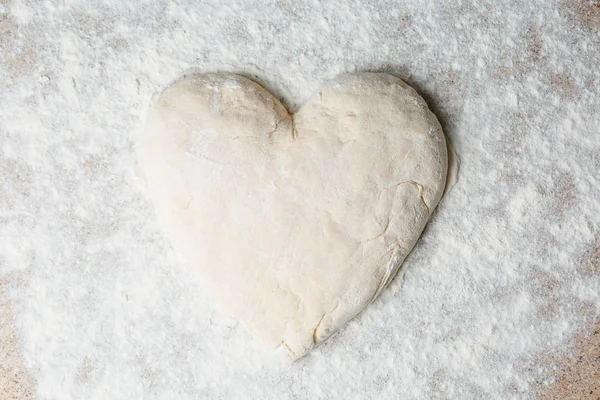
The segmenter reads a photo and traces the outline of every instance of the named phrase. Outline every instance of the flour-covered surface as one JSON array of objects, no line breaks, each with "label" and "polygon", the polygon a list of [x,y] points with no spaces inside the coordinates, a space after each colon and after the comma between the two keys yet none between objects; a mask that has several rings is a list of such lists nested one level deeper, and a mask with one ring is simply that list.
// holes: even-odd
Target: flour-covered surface
[{"label": "flour-covered surface", "polygon": [[[600,266],[594,257],[600,238],[600,6],[588,0],[524,1],[328,1],[230,2],[0,1],[0,283],[2,330],[13,336],[0,354],[22,355],[0,360],[14,368],[24,398],[35,392],[40,399],[97,398],[124,399],[289,399],[320,398],[447,399],[525,399],[554,382],[554,365],[543,361],[567,353],[571,338],[591,327],[600,314]],[[152,206],[138,183],[132,146],[153,95],[180,76],[197,71],[235,71],[253,78],[273,92],[293,111],[326,80],[348,71],[386,71],[400,76],[420,91],[438,116],[461,161],[457,184],[447,193],[405,265],[404,280],[397,278],[378,300],[329,341],[292,365],[271,360],[239,325],[218,311],[192,268],[182,262],[160,230]]]},{"label": "flour-covered surface", "polygon": [[552,400],[556,399],[567,400],[598,400],[600,397],[600,322],[594,329],[576,336],[573,341],[572,350],[561,360],[544,360],[556,366],[555,381],[547,387],[540,387],[539,400]]}]

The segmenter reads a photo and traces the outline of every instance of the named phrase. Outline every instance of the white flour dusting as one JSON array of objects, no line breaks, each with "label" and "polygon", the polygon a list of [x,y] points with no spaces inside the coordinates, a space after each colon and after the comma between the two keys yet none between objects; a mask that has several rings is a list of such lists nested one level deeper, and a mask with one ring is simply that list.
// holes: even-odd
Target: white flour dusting
[{"label": "white flour dusting", "polygon": [[[285,1],[120,2],[0,0],[0,276],[20,274],[24,283],[9,288],[12,313],[21,336],[24,363],[34,378],[39,399],[99,398],[122,399],[293,399],[318,398],[447,399],[526,399],[533,387],[551,381],[552,367],[536,362],[542,354],[562,352],[570,337],[593,322],[600,313],[600,272],[581,261],[600,238],[600,113],[600,6],[587,0],[505,1]],[[294,364],[282,366],[265,359],[260,346],[232,320],[220,314],[192,270],[177,257],[157,225],[152,205],[137,186],[132,145],[152,95],[169,83],[193,71],[236,71],[258,80],[293,111],[327,79],[348,71],[383,71],[397,74],[421,92],[437,115],[462,162],[457,184],[446,196],[407,261],[404,282],[397,278],[379,299],[326,344]]]}]

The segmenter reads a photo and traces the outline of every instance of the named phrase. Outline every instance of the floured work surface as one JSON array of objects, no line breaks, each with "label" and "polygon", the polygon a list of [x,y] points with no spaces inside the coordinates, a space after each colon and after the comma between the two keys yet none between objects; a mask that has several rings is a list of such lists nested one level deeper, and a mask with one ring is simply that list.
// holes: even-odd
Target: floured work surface
[{"label": "floured work surface", "polygon": [[[600,149],[598,139],[600,96],[599,6],[588,0],[450,2],[446,1],[368,1],[348,7],[344,2],[327,2],[318,6],[301,1],[253,2],[200,2],[184,5],[152,0],[140,5],[116,1],[67,3],[0,1],[0,277],[21,276],[5,293],[10,309],[10,329],[18,340],[18,369],[26,369],[38,398],[212,398],[399,398],[524,399],[558,378],[548,357],[568,356],[572,337],[592,330],[599,313],[600,274],[588,262],[600,238]],[[406,261],[404,279],[394,279],[374,303],[323,345],[286,368],[267,364],[260,346],[233,320],[222,315],[190,266],[178,258],[153,215],[153,204],[143,195],[132,168],[134,143],[152,96],[183,75],[209,71],[231,71],[254,78],[294,113],[326,81],[346,72],[367,71],[393,73],[417,89],[440,121],[449,143],[461,158],[459,180],[444,197]]]}]

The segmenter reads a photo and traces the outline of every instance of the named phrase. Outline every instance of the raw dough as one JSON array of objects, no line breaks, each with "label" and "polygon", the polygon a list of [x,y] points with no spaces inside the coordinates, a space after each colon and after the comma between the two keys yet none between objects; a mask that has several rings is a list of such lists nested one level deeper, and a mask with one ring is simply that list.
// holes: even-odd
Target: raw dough
[{"label": "raw dough", "polygon": [[438,121],[415,90],[396,77],[385,74],[364,73],[340,76],[310,98],[297,114],[291,116],[274,96],[252,81],[238,75],[217,73],[191,76],[172,85],[158,97],[149,112],[147,128],[140,141],[138,154],[159,219],[175,247],[195,266],[221,306],[236,317],[251,332],[271,347],[294,359],[302,356],[345,324],[378,296],[396,273],[407,254],[411,251],[443,192],[447,170],[446,142]]}]

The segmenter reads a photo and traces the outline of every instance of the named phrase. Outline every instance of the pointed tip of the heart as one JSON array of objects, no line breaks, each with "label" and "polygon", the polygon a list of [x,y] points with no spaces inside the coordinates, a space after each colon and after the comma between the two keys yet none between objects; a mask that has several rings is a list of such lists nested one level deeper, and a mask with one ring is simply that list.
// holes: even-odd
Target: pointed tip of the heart
[{"label": "pointed tip of the heart", "polygon": [[286,360],[293,361],[298,357],[296,351],[294,351],[291,346],[284,341],[286,340],[282,340],[280,344],[277,348],[277,353],[280,358],[285,361]]},{"label": "pointed tip of the heart", "polygon": [[289,344],[283,339],[280,344],[275,348],[275,356],[278,361],[284,364],[290,364],[302,358],[308,354],[315,346],[315,344],[307,348],[303,347],[299,349]]}]

